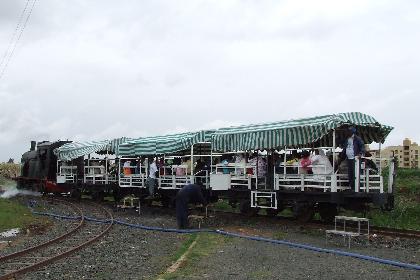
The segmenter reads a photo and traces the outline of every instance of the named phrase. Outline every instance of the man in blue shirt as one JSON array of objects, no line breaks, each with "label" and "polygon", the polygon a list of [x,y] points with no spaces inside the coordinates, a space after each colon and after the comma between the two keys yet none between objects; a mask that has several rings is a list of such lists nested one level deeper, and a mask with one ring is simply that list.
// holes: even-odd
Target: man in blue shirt
[{"label": "man in blue shirt", "polygon": [[[357,130],[353,127],[349,127],[346,131],[346,139],[342,145],[343,151],[343,157],[341,158],[346,158],[348,169],[348,175],[349,185],[351,190],[355,191],[355,159],[364,155],[365,151],[364,144],[363,140],[358,136],[356,134]],[[359,163],[360,164],[360,160]]]}]

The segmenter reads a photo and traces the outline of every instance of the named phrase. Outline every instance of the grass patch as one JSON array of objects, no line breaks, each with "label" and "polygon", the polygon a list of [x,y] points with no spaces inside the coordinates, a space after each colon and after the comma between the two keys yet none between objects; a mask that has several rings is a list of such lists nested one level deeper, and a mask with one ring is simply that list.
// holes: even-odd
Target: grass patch
[{"label": "grass patch", "polygon": [[260,269],[255,271],[254,271],[249,274],[247,278],[248,279],[273,279],[274,276],[269,270],[265,269]]},{"label": "grass patch", "polygon": [[33,216],[28,208],[15,201],[7,199],[0,199],[0,231],[7,230],[13,228],[22,228],[20,229],[26,228],[31,224],[35,222],[36,218]]},{"label": "grass patch", "polygon": [[372,210],[368,213],[368,217],[371,219],[373,224],[377,226],[397,228],[405,229],[420,230],[420,206],[418,202],[409,197],[399,195],[401,196],[396,196],[395,205],[394,209],[391,211],[383,212],[379,209]]},{"label": "grass patch", "polygon": [[196,245],[192,249],[187,256],[186,260],[181,266],[178,270],[172,273],[166,273],[160,276],[159,279],[183,279],[187,276],[194,275],[199,272],[197,265],[199,261],[213,253],[215,253],[217,249],[229,241],[230,238],[214,234],[206,233],[201,233],[199,234],[194,234],[189,237],[175,254],[173,257],[174,261],[184,254],[185,252],[194,240],[196,241]]},{"label": "grass patch", "polygon": [[185,240],[181,246],[171,258],[170,257],[171,262],[174,262],[178,260],[188,249],[191,244],[196,240],[197,236],[197,234],[190,234],[186,240]]},{"label": "grass patch", "polygon": [[279,240],[284,240],[286,238],[287,234],[287,233],[282,231],[278,231],[273,233],[273,238]]},{"label": "grass patch", "polygon": [[233,208],[228,202],[228,201],[223,199],[219,199],[216,203],[213,204],[214,209],[223,211],[236,212],[239,210],[237,208]]},{"label": "grass patch", "polygon": [[[420,169],[408,169],[398,168],[397,173],[394,192],[395,196],[395,202],[394,209],[391,211],[383,212],[378,209],[373,210],[368,213],[368,216],[372,221],[374,225],[379,226],[396,228],[407,229],[420,230]],[[384,182],[388,182],[388,170],[384,170]]]}]

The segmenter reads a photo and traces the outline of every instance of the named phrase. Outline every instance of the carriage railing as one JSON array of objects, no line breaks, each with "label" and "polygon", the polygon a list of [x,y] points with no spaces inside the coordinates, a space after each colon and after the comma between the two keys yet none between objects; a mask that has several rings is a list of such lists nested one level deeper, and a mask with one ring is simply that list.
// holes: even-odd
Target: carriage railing
[{"label": "carriage railing", "polygon": [[85,166],[84,171],[84,183],[87,184],[109,184],[116,183],[117,179],[116,175],[110,174],[106,172],[105,167],[106,166],[91,165],[89,166]]},{"label": "carriage railing", "polygon": [[[274,190],[287,189],[299,190],[304,191],[308,189],[317,189],[326,192],[328,191],[333,192],[348,190],[350,189],[348,175],[336,172],[332,174],[302,174],[301,167],[294,164],[282,164],[283,172],[275,172],[274,179]],[[373,169],[368,167],[366,164],[366,159],[372,159],[362,157],[365,161],[359,164],[360,159],[356,159],[355,166],[355,192],[375,192],[384,193],[384,183],[383,176]],[[392,192],[393,180],[393,176],[389,176],[388,187],[388,192]],[[392,161],[389,166],[391,175],[394,171],[394,164]],[[390,160],[388,159],[378,159],[381,160]],[[322,165],[317,165],[318,167],[322,167]],[[315,167],[315,165],[310,166],[308,167]],[[288,172],[288,169],[293,170]]]},{"label": "carriage railing", "polygon": [[215,174],[217,174],[212,177],[217,180],[216,177],[225,176],[229,177],[228,180],[223,180],[227,186],[219,186],[220,189],[249,189],[249,190],[258,188],[259,184],[265,182],[265,177],[257,177],[256,172],[256,168],[255,166],[240,164],[230,163],[228,164],[217,164],[214,166]]},{"label": "carriage railing", "polygon": [[59,171],[57,174],[57,182],[58,184],[71,183],[77,183],[77,177],[78,179],[77,172],[77,166],[61,166],[59,167]]},{"label": "carriage railing", "polygon": [[137,158],[121,158],[119,162],[119,168],[120,172],[118,180],[119,186],[122,188],[146,188],[146,182],[148,171],[147,164],[138,163],[135,165],[131,165],[123,164],[130,160],[135,162],[140,160]]},{"label": "carriage railing", "polygon": [[162,166],[160,169],[160,175],[158,179],[158,184],[160,189],[179,189],[186,185],[191,183],[204,185],[207,189],[209,186],[209,176],[208,171],[205,170],[197,172],[197,174],[191,174],[193,175],[188,174],[188,165],[173,165],[171,166]]},{"label": "carriage railing", "polygon": [[330,189],[335,179],[332,173],[327,174],[327,167],[324,165],[309,165],[308,168],[320,168],[325,171],[321,174],[306,174],[298,163],[292,164],[287,164],[281,163],[279,167],[283,168],[283,172],[279,173],[275,172],[274,181],[275,179],[274,186],[275,190],[279,190],[280,188],[287,189],[299,189],[303,191],[307,188],[320,189],[318,190],[326,191]]},{"label": "carriage railing", "polygon": [[146,182],[147,176],[146,178],[145,174],[131,174],[129,175],[120,175],[119,182],[119,186],[122,188],[145,188],[146,186]]}]

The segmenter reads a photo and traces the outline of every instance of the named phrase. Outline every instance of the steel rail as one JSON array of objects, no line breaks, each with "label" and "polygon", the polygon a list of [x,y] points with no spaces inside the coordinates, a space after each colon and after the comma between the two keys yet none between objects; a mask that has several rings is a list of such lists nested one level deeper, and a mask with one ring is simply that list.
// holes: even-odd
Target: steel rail
[{"label": "steel rail", "polygon": [[[109,210],[102,206],[100,206],[106,213],[109,217],[108,221],[109,221],[105,229],[95,236],[77,246],[72,248],[68,250],[25,267],[16,270],[0,276],[0,280],[12,279],[19,275],[21,275],[52,263],[55,261],[65,257],[89,245],[97,240],[109,232],[112,227],[114,223],[114,219],[112,214]],[[21,256],[26,253],[42,249],[63,239],[69,236],[76,231],[73,230],[70,234],[67,233],[59,237],[37,246],[27,249],[21,251],[10,255],[7,255],[8,259]],[[79,225],[76,230],[77,231],[84,225],[86,225],[85,216],[82,211],[81,220]]]}]

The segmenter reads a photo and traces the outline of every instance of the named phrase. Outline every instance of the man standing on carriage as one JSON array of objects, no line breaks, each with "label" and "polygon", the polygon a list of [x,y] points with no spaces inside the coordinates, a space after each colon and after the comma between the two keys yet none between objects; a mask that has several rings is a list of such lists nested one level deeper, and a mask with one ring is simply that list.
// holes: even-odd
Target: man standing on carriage
[{"label": "man standing on carriage", "polygon": [[[364,143],[362,139],[356,134],[357,130],[353,127],[349,127],[346,131],[345,135],[346,139],[342,145],[343,150],[340,159],[346,159],[348,170],[348,177],[350,189],[355,192],[355,167],[356,159],[359,159],[359,171],[360,169],[360,157],[364,156],[365,150]],[[359,180],[359,178],[356,179]]]}]

